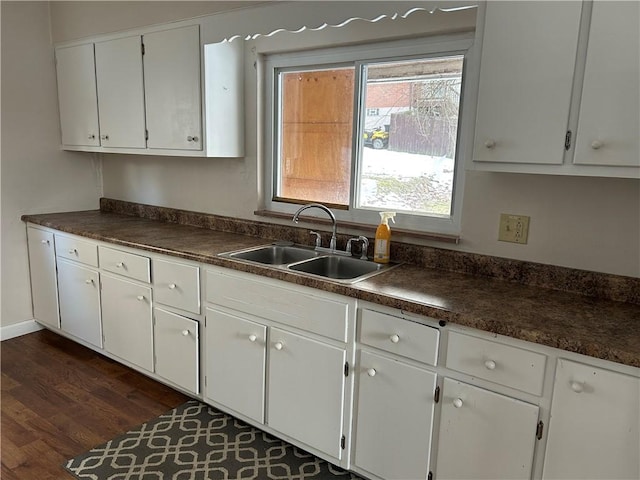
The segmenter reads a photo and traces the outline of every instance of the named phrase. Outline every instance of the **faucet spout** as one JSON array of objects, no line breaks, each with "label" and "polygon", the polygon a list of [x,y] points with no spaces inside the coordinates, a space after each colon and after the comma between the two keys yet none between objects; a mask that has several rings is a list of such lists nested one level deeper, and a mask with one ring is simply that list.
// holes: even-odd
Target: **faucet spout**
[{"label": "faucet spout", "polygon": [[312,208],[317,208],[327,213],[330,218],[332,222],[332,236],[330,242],[330,250],[335,252],[336,248],[336,243],[337,221],[335,216],[331,210],[323,204],[317,203],[311,203],[303,206],[295,213],[292,219],[294,223],[298,223],[300,213],[307,209]]}]

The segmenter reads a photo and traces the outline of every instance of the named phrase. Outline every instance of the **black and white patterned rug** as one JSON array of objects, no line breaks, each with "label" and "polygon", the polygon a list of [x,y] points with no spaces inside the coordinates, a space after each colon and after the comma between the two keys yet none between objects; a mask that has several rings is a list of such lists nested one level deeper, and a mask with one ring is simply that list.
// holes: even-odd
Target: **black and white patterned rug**
[{"label": "black and white patterned rug", "polygon": [[204,480],[257,479],[302,480],[356,479],[360,478],[249,425],[196,400],[191,400],[177,408],[148,422],[129,432],[68,461],[65,468],[79,479],[94,480]]}]

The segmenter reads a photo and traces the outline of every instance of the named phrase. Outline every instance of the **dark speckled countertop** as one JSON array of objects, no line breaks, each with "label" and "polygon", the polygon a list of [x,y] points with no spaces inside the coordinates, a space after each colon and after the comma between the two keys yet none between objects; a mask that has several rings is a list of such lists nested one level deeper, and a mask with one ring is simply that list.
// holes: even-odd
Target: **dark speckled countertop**
[{"label": "dark speckled countertop", "polygon": [[567,292],[515,283],[488,277],[471,275],[407,264],[401,265],[386,272],[350,285],[319,279],[262,265],[252,265],[216,256],[220,253],[268,243],[275,238],[266,238],[259,230],[246,235],[104,211],[87,211],[23,216],[24,221],[97,240],[253,273],[344,295],[465,326],[636,367],[640,367],[640,305],[586,296]]}]

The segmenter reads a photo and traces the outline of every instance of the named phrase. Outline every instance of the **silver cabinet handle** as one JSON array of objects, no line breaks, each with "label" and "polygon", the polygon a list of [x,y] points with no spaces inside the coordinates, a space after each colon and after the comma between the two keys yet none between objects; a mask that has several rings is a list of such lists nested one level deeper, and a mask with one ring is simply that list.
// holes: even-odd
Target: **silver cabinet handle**
[{"label": "silver cabinet handle", "polygon": [[93,140],[96,138],[95,134],[89,134],[88,137],[88,139]]},{"label": "silver cabinet handle", "polygon": [[106,135],[102,135],[99,137],[103,140],[109,140],[109,135],[104,134]]},{"label": "silver cabinet handle", "polygon": [[188,136],[187,139],[188,142],[198,142],[198,137],[196,136]]}]

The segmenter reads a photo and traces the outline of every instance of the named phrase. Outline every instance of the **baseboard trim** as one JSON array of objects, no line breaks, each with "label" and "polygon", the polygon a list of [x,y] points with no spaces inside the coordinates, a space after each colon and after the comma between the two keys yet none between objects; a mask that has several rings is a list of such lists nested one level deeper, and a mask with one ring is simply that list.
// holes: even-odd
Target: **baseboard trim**
[{"label": "baseboard trim", "polygon": [[32,319],[21,322],[1,327],[0,330],[0,341],[6,340],[34,332],[44,328],[34,320],[36,319]]}]

